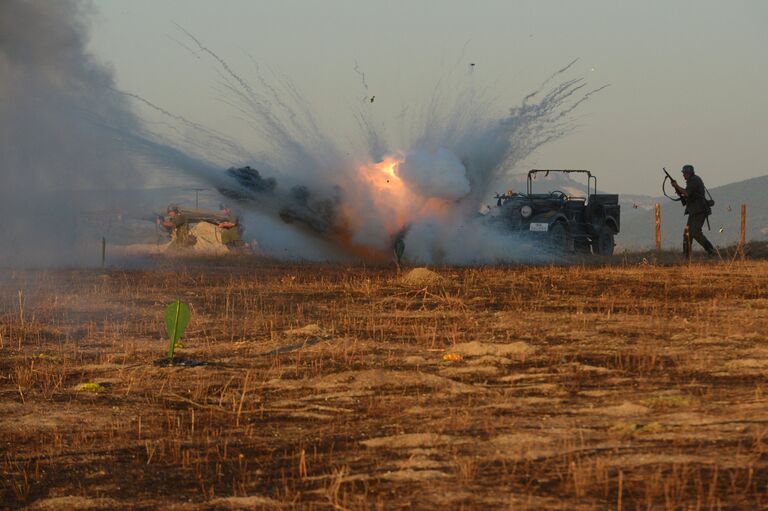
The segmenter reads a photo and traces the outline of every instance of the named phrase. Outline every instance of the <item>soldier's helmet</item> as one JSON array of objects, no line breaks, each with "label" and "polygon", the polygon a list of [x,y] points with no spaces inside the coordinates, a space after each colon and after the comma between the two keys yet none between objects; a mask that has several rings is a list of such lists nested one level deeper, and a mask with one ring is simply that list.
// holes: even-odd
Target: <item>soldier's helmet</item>
[{"label": "soldier's helmet", "polygon": [[685,173],[689,172],[689,173],[693,174],[694,172],[694,167],[692,166],[693,165],[687,164],[682,167],[682,172]]},{"label": "soldier's helmet", "polygon": [[172,204],[168,206],[166,212],[169,213],[173,212],[175,213],[179,213],[179,206],[174,204]]}]

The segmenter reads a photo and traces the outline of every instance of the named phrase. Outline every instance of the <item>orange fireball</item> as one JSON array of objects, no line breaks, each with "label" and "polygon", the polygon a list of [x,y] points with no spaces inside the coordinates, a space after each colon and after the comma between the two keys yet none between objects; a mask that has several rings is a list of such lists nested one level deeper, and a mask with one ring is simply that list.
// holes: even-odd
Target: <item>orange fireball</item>
[{"label": "orange fireball", "polygon": [[414,206],[422,202],[421,198],[409,190],[408,185],[397,175],[397,167],[401,160],[394,156],[388,156],[380,162],[360,166],[360,175],[370,188],[372,205],[381,215],[388,234],[393,235],[398,232],[413,219]]},{"label": "orange fireball", "polygon": [[[357,174],[358,183],[368,192],[350,198],[338,207],[340,214],[337,218],[334,233],[335,240],[346,252],[368,260],[386,260],[392,257],[391,246],[394,237],[402,233],[406,227],[418,220],[430,217],[444,217],[450,213],[452,201],[436,198],[426,198],[415,191],[398,175],[398,166],[404,161],[401,153],[387,156],[380,161],[363,164],[358,167]],[[372,233],[370,221],[373,217],[380,228],[380,236],[364,241],[356,235],[362,232]]]}]

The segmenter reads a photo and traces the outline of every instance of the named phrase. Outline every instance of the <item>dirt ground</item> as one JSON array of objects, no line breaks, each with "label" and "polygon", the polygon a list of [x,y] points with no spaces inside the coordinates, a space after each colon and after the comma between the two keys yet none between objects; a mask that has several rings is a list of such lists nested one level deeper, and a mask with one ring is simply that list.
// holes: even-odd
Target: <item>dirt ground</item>
[{"label": "dirt ground", "polygon": [[[475,268],[432,268],[433,272],[311,264],[287,265],[235,257],[205,261],[164,261],[140,270],[0,271],[0,507],[39,509],[425,509],[765,509],[768,505],[768,261],[656,265],[647,261],[594,265]],[[189,303],[193,316],[176,357],[199,365],[160,365],[167,348],[163,316],[166,305],[178,297]]]}]

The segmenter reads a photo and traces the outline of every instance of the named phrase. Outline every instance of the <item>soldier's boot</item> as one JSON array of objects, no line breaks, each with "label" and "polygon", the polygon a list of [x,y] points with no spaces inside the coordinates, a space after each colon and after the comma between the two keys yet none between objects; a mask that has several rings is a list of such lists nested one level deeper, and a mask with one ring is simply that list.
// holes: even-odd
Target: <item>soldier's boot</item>
[{"label": "soldier's boot", "polygon": [[713,257],[717,256],[717,253],[714,247],[710,241],[706,238],[705,237],[702,244],[707,253],[708,257]]},{"label": "soldier's boot", "polygon": [[713,245],[703,233],[700,231],[693,234],[692,238],[699,243],[706,252],[709,257],[713,257],[717,255],[717,253]]}]

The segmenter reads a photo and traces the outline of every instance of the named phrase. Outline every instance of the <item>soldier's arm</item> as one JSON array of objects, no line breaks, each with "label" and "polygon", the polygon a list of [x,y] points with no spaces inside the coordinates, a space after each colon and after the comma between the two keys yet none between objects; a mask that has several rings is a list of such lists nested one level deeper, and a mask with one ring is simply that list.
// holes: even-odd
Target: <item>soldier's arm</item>
[{"label": "soldier's arm", "polygon": [[224,228],[226,229],[231,228],[236,226],[238,222],[236,217],[232,215],[229,215],[224,217],[219,221],[218,225],[220,228]]}]

